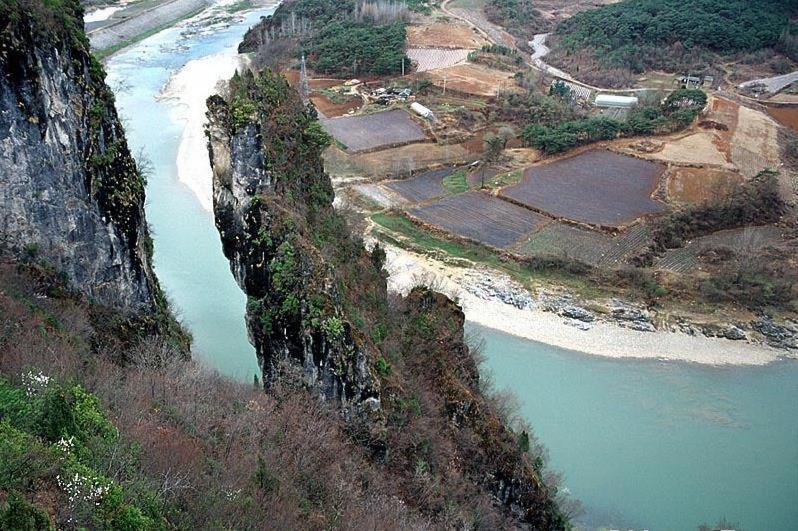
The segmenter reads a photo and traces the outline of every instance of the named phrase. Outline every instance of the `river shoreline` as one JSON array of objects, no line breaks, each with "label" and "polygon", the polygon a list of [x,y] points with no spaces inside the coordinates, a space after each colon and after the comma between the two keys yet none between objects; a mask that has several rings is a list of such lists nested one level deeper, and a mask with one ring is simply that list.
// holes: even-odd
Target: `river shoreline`
[{"label": "river shoreline", "polygon": [[247,56],[237,53],[233,50],[189,61],[181,68],[173,73],[167,83],[162,89],[159,98],[173,101],[172,120],[184,124],[176,162],[178,179],[194,193],[203,209],[209,212],[213,211],[212,184],[212,172],[207,151],[207,140],[204,133],[206,102],[208,97],[218,92],[220,83],[231,78],[235,72],[243,70],[249,63]]},{"label": "river shoreline", "polygon": [[482,298],[467,290],[466,286],[474,280],[473,271],[463,268],[449,266],[440,262],[394,246],[385,245],[389,275],[389,289],[404,294],[419,284],[427,284],[457,300],[462,307],[468,321],[518,337],[585,354],[618,359],[647,359],[677,361],[709,365],[761,366],[791,357],[787,351],[748,342],[666,331],[639,331],[605,322],[592,322],[588,327],[552,312],[536,308],[520,308],[493,298]]}]

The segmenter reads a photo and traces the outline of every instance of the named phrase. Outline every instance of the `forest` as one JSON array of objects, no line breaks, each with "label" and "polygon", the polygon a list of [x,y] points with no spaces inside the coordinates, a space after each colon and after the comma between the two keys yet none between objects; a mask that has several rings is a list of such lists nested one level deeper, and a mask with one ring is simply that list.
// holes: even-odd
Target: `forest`
[{"label": "forest", "polygon": [[248,31],[239,47],[239,52],[256,52],[256,65],[275,68],[297,59],[304,54],[310,67],[324,74],[345,77],[394,74],[402,71],[403,59],[407,68],[409,61],[404,54],[405,25],[412,11],[429,11],[429,4],[420,0],[405,3],[386,0],[367,2],[320,0],[295,0],[281,4],[272,16],[267,17]]},{"label": "forest", "polygon": [[329,23],[320,31],[302,43],[303,52],[307,55],[311,67],[317,71],[325,74],[352,77],[363,75],[387,75],[401,72],[403,60],[409,69],[410,61],[403,52],[406,32],[404,23],[399,22],[383,25],[375,25],[368,21],[344,20]]},{"label": "forest", "polygon": [[776,46],[788,25],[788,18],[796,12],[798,4],[790,0],[629,0],[581,13],[561,22],[556,29],[562,47],[570,54],[586,49],[592,52],[593,57],[606,65],[627,67],[636,72],[665,67],[670,60],[671,50],[678,55],[684,50],[692,51],[703,50],[725,55],[741,52],[750,52]]}]

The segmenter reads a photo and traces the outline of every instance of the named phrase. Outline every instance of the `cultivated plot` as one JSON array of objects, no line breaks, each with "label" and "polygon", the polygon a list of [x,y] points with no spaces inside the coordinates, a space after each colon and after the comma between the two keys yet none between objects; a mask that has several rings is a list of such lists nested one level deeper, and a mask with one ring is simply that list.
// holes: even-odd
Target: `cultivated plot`
[{"label": "cultivated plot", "polygon": [[493,69],[483,65],[471,63],[466,63],[450,67],[428,71],[425,74],[432,83],[441,88],[446,87],[447,90],[456,91],[460,93],[471,94],[479,96],[495,96],[500,92],[511,88],[515,86],[511,73],[504,71]]},{"label": "cultivated plot", "polygon": [[658,268],[680,273],[684,273],[695,269],[699,264],[701,255],[712,249],[725,248],[730,249],[741,255],[752,255],[767,247],[781,245],[786,241],[780,228],[771,226],[752,226],[743,228],[720,231],[712,234],[694,239],[682,247],[667,251],[655,264]]},{"label": "cultivated plot", "polygon": [[595,225],[615,227],[630,223],[639,217],[664,211],[666,206],[650,198],[664,169],[662,165],[602,150],[593,150],[571,157],[526,169],[520,183],[502,190],[501,195],[535,209],[547,212],[555,216]]},{"label": "cultivated plot", "polygon": [[447,167],[438,169],[427,171],[416,176],[399,181],[385,182],[385,186],[396,192],[410,202],[416,203],[446,195],[449,193],[443,185],[441,180],[457,171],[457,167]]},{"label": "cultivated plot", "polygon": [[446,23],[436,23],[438,24],[407,25],[407,40],[408,48],[423,48],[476,49],[488,42],[469,26]]},{"label": "cultivated plot", "polygon": [[508,248],[531,232],[540,228],[550,221],[546,217],[526,209],[480,192],[468,192],[462,194],[446,197],[426,206],[410,209],[409,214],[425,222],[459,236],[468,238],[496,248]]},{"label": "cultivated plot", "polygon": [[630,257],[643,250],[648,242],[649,228],[643,224],[636,225],[616,236],[579,228],[555,221],[538,231],[516,248],[519,253],[528,256],[551,256],[574,260],[597,267],[612,268],[623,264]]},{"label": "cultivated plot", "polygon": [[406,51],[408,57],[416,64],[416,71],[420,72],[449,67],[460,63],[466,61],[470,50],[462,49],[419,48],[411,48]]},{"label": "cultivated plot", "polygon": [[324,129],[351,152],[370,150],[390,146],[396,146],[426,140],[426,136],[421,126],[412,119],[408,113],[400,109],[367,115],[353,116],[347,116],[329,119],[324,119],[320,121]]}]

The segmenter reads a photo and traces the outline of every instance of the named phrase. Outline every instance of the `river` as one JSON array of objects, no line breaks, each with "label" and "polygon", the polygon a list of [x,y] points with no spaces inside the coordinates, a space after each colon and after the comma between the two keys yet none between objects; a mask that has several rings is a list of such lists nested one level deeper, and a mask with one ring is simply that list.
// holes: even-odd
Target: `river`
[{"label": "river", "polygon": [[[658,530],[688,530],[723,517],[740,523],[745,531],[798,529],[798,363],[781,363],[752,368],[719,368],[690,364],[604,359],[550,347],[469,324],[469,330],[485,338],[486,368],[499,388],[509,388],[519,397],[523,413],[549,450],[551,467],[565,472],[563,484],[586,508],[581,521],[592,527],[606,526]],[[142,148],[152,163],[146,210],[153,229],[156,273],[194,337],[195,356],[215,370],[248,381],[258,372],[254,351],[247,341],[244,319],[246,299],[233,280],[209,211],[203,208],[196,194],[178,179],[176,161],[184,126],[178,103],[158,97],[171,74],[191,60],[222,53],[232,53],[246,30],[263,12],[248,14],[228,25],[185,35],[186,26],[165,30],[110,58],[106,66],[134,153]]]}]

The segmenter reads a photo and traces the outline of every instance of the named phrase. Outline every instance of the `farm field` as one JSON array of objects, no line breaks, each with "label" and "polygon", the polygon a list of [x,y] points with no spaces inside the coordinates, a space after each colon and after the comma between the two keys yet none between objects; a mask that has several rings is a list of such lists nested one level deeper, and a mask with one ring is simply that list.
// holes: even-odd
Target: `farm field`
[{"label": "farm field", "polygon": [[793,106],[791,107],[774,107],[768,107],[768,112],[773,118],[793,131],[793,132],[798,133],[798,107]]},{"label": "farm field", "polygon": [[442,183],[443,178],[451,175],[457,171],[457,167],[446,167],[427,171],[414,177],[398,181],[394,181],[383,184],[409,201],[409,202],[416,203],[446,195],[449,193]]},{"label": "farm field", "polygon": [[320,114],[321,117],[331,118],[341,116],[346,114],[351,110],[357,110],[362,104],[362,99],[357,96],[353,96],[347,97],[342,103],[336,103],[326,96],[322,94],[311,94],[310,99],[314,106]]},{"label": "farm field", "polygon": [[438,48],[461,49],[478,49],[488,42],[469,26],[447,23],[435,23],[423,25],[407,25],[407,48]]},{"label": "farm field", "polygon": [[370,150],[386,146],[393,146],[426,140],[426,135],[422,127],[413,120],[408,113],[400,109],[366,115],[350,116],[319,120],[324,129],[351,152]]},{"label": "farm field", "polygon": [[549,221],[546,217],[526,209],[486,194],[472,191],[457,195],[446,197],[426,206],[409,209],[408,213],[426,223],[453,233],[458,236],[465,237],[495,248],[508,248],[532,231],[539,229]]},{"label": "farm field", "polygon": [[456,91],[460,93],[471,94],[479,96],[496,96],[501,90],[515,87],[512,74],[504,71],[496,70],[482,65],[467,63],[446,68],[425,72],[426,77],[435,85],[442,88],[445,80],[446,89]]},{"label": "farm field", "polygon": [[782,234],[782,230],[773,226],[754,226],[743,228],[721,231],[692,240],[680,248],[669,250],[655,264],[657,268],[678,273],[684,273],[699,267],[700,256],[708,250],[722,247],[729,248],[742,255],[756,252],[768,246],[782,244],[786,241]]},{"label": "farm field", "polygon": [[443,165],[462,164],[471,160],[474,156],[461,144],[412,143],[407,145],[370,152],[358,153],[351,153],[344,151],[336,146],[329,147],[324,153],[325,167],[332,176],[343,177],[350,176],[367,177],[380,179],[408,175],[415,171],[437,165]]},{"label": "farm field", "polygon": [[572,259],[595,267],[612,268],[621,265],[630,257],[642,250],[647,245],[649,228],[644,224],[638,224],[615,236],[579,228],[559,222],[554,222],[537,232],[517,247],[517,253],[528,256],[552,256]]},{"label": "farm field", "polygon": [[732,171],[721,169],[686,167],[676,167],[670,169],[667,185],[668,197],[673,200],[688,203],[699,203],[709,199],[721,197],[743,180],[740,174]]},{"label": "farm field", "polygon": [[443,68],[451,67],[466,60],[470,51],[466,49],[421,48],[409,48],[406,53],[409,58],[416,64],[416,72],[423,72]]},{"label": "farm field", "polygon": [[664,211],[666,206],[650,198],[664,169],[662,165],[602,150],[592,150],[553,162],[526,168],[520,183],[503,189],[501,195],[532,208],[547,212],[556,217],[561,217],[593,225],[616,227],[630,223],[639,217]]},{"label": "farm field", "polygon": [[778,125],[769,115],[740,105],[738,115],[738,122],[732,140],[731,152],[733,162],[746,177],[752,177],[767,167],[772,168],[778,168],[780,161],[778,150]]}]

